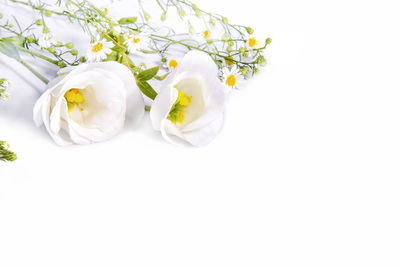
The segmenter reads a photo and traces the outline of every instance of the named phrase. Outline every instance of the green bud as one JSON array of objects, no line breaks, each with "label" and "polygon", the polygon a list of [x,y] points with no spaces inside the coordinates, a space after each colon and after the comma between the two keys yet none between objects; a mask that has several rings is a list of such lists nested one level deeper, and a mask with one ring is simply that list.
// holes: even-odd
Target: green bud
[{"label": "green bud", "polygon": [[166,12],[163,12],[160,19],[162,20],[160,21],[165,21],[166,19]]},{"label": "green bud", "polygon": [[227,47],[227,52],[230,53],[232,52],[232,47],[230,46]]},{"label": "green bud", "polygon": [[247,51],[246,50],[243,54],[243,56],[247,58],[249,55]]},{"label": "green bud", "polygon": [[258,61],[260,65],[260,66],[265,67],[267,64],[267,60],[262,56],[261,55],[258,59]]},{"label": "green bud", "polygon": [[60,61],[56,64],[61,68],[67,67],[66,66],[66,64],[64,62]]},{"label": "green bud", "polygon": [[149,21],[151,17],[150,14],[149,15],[146,11],[144,14],[144,16],[146,21],[148,22]]},{"label": "green bud", "polygon": [[179,9],[178,12],[179,16],[182,18],[186,15],[184,10],[183,9]]},{"label": "green bud", "polygon": [[215,22],[211,17],[209,21],[210,25],[215,26]]},{"label": "green bud", "polygon": [[246,30],[248,34],[253,34],[254,32],[254,30],[250,27],[246,27]]},{"label": "green bud", "polygon": [[28,37],[27,39],[26,37],[26,41],[29,43],[34,43],[35,41],[36,40],[32,37]]},{"label": "green bud", "polygon": [[229,40],[228,44],[231,48],[232,46],[233,48],[234,44],[233,40]]},{"label": "green bud", "polygon": [[207,39],[207,44],[210,45],[214,42],[213,41],[212,39]]},{"label": "green bud", "polygon": [[70,43],[66,43],[68,44],[65,44],[65,47],[69,49],[70,49],[74,48],[74,44]]},{"label": "green bud", "polygon": [[160,60],[164,63],[168,62],[166,61],[168,60],[164,57]]},{"label": "green bud", "polygon": [[52,15],[51,11],[47,10],[44,12],[45,16],[50,17]]},{"label": "green bud", "polygon": [[266,41],[267,46],[268,45],[272,43],[272,39],[271,38],[267,38]]},{"label": "green bud", "polygon": [[3,16],[0,12],[0,19],[4,17]]},{"label": "green bud", "polygon": [[246,49],[243,47],[242,46],[239,50],[242,54],[246,52]]},{"label": "green bud", "polygon": [[70,53],[74,56],[76,56],[78,53],[79,52],[75,49],[71,50]]},{"label": "green bud", "polygon": [[222,21],[224,24],[228,24],[228,20],[225,16],[224,18],[223,16]]},{"label": "green bud", "polygon": [[39,26],[43,25],[43,20],[41,19],[39,19],[35,21],[35,23],[38,27]]},{"label": "green bud", "polygon": [[125,17],[127,18],[122,18],[117,22],[120,24],[133,24],[137,21],[137,17]]},{"label": "green bud", "polygon": [[55,53],[55,49],[53,47],[49,47],[47,50],[51,53],[53,53],[51,54]]},{"label": "green bud", "polygon": [[86,62],[86,58],[84,57],[80,57],[79,60],[81,63],[85,63]]},{"label": "green bud", "polygon": [[46,27],[44,27],[42,32],[45,34],[50,32],[48,28]]},{"label": "green bud", "polygon": [[259,73],[259,69],[257,68],[256,67],[253,71],[254,74],[258,74]]},{"label": "green bud", "polygon": [[242,68],[241,67],[240,71],[243,76],[245,76],[250,73],[250,68],[247,66],[246,66]]}]

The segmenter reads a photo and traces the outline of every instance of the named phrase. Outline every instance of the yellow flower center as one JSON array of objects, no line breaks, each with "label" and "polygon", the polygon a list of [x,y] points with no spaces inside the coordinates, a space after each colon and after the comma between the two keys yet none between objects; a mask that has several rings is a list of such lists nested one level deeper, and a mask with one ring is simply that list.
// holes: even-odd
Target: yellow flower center
[{"label": "yellow flower center", "polygon": [[211,31],[207,30],[203,32],[204,36],[205,40],[206,39],[210,36],[210,32]]},{"label": "yellow flower center", "polygon": [[248,43],[250,48],[251,47],[255,47],[257,44],[257,40],[254,38],[249,38]]},{"label": "yellow flower center", "polygon": [[178,67],[178,62],[176,60],[172,59],[169,63],[168,67],[169,66],[171,68],[176,69],[177,65]]},{"label": "yellow flower center", "polygon": [[168,118],[171,122],[175,124],[179,123],[183,123],[185,119],[185,115],[186,109],[190,104],[192,100],[192,97],[185,94],[182,91],[178,90],[178,97],[171,110],[168,116]]},{"label": "yellow flower center", "polygon": [[132,41],[134,44],[138,44],[141,40],[140,38],[133,37]]},{"label": "yellow flower center", "polygon": [[95,44],[92,48],[92,52],[96,53],[102,50],[103,48],[103,44],[99,42],[100,43]]},{"label": "yellow flower center", "polygon": [[[76,105],[83,104],[85,101],[85,99],[83,95],[79,89],[74,88],[67,91],[64,96],[67,101],[68,106],[68,110],[69,112],[73,110],[75,106]],[[80,108],[81,112],[83,109],[84,108]]]},{"label": "yellow flower center", "polygon": [[237,79],[235,75],[231,74],[227,77],[226,82],[226,83],[229,87],[233,87],[236,86],[237,82]]}]

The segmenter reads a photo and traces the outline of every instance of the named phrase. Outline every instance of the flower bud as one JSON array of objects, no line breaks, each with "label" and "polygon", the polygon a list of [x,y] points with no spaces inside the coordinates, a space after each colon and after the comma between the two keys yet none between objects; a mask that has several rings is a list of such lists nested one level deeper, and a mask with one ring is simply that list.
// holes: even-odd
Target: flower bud
[{"label": "flower bud", "polygon": [[76,56],[78,53],[79,52],[75,49],[74,49],[70,51],[71,55]]},{"label": "flower bud", "polygon": [[35,23],[38,27],[39,26],[43,25],[43,20],[41,19],[39,19],[35,21]]},{"label": "flower bud", "polygon": [[246,27],[246,30],[248,34],[253,34],[254,32],[254,30],[250,27]]},{"label": "flower bud", "polygon": [[224,24],[228,24],[228,20],[225,16],[224,18],[223,16],[222,21]]},{"label": "flower bud", "polygon": [[47,50],[51,53],[53,53],[51,54],[55,53],[55,49],[53,47],[49,47]]},{"label": "flower bud", "polygon": [[68,49],[72,49],[74,46],[74,44],[70,43],[68,43],[64,46],[68,48]]},{"label": "flower bud", "polygon": [[162,20],[160,21],[165,21],[166,19],[166,12],[163,12],[160,19]]},{"label": "flower bud", "polygon": [[50,17],[52,15],[51,11],[47,10],[44,12],[45,16]]},{"label": "flower bud", "polygon": [[267,38],[266,41],[266,45],[268,45],[272,43],[272,39],[271,38]]},{"label": "flower bud", "polygon": [[66,64],[64,62],[60,61],[56,64],[61,68],[67,67],[66,66]]},{"label": "flower bud", "polygon": [[87,61],[85,57],[80,57],[79,60],[81,63],[85,63]]}]

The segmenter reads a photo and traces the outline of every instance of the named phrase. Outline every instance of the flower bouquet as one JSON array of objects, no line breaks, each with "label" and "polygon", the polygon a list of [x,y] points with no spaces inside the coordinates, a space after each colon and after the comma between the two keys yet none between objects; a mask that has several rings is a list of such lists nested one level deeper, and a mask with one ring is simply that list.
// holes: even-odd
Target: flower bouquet
[{"label": "flower bouquet", "polygon": [[[46,89],[34,105],[33,118],[37,126],[43,125],[56,143],[60,145],[87,144],[108,140],[118,134],[127,122],[139,123],[145,112],[149,112],[154,130],[159,131],[164,139],[174,144],[182,145],[203,146],[211,142],[222,129],[228,95],[232,89],[237,89],[248,79],[259,72],[259,68],[266,65],[264,50],[271,43],[271,39],[257,39],[252,28],[230,23],[226,17],[205,11],[188,0],[118,1],[103,4],[87,0],[60,0],[56,1],[26,0],[7,0],[3,5],[0,17],[0,52],[22,64],[46,85]],[[53,23],[65,23],[65,28],[79,27],[87,40],[87,47],[80,49],[73,42],[63,42],[53,30]],[[45,77],[21,58],[24,53],[58,68],[57,77]],[[16,160],[16,155],[8,149],[7,142],[0,142],[0,160]],[[6,78],[0,77],[0,98],[7,99],[10,83]],[[13,15],[12,8],[26,11],[35,16],[32,21]],[[127,13],[122,16],[113,11],[122,9]],[[120,7],[127,3],[127,8]]]}]

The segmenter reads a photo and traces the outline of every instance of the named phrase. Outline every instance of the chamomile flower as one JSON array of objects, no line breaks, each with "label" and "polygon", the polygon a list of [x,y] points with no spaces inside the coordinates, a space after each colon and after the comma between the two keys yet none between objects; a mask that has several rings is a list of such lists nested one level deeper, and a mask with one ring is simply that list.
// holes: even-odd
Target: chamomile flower
[{"label": "chamomile flower", "polygon": [[222,70],[223,73],[223,82],[227,89],[228,87],[229,91],[231,89],[236,89],[240,86],[243,81],[243,75],[242,77],[240,70],[236,67],[238,66],[234,66],[230,69],[226,67]]},{"label": "chamomile flower", "polygon": [[87,54],[87,58],[89,62],[98,62],[103,60],[107,58],[107,55],[111,53],[112,52],[111,47],[112,49],[115,45],[111,42],[107,41],[103,39],[97,39],[96,42],[92,43]]},{"label": "chamomile flower", "polygon": [[145,35],[137,33],[133,33],[132,35],[128,36],[127,40],[125,43],[126,47],[127,46],[129,53],[133,53],[137,51],[139,51],[145,48],[147,44],[148,40],[148,39]]},{"label": "chamomile flower", "polygon": [[262,48],[263,47],[265,43],[262,41],[261,41],[252,35],[248,35],[246,39],[246,45],[249,50],[253,50]]},{"label": "chamomile flower", "polygon": [[53,33],[47,32],[45,32],[41,37],[38,42],[38,43],[40,47],[46,49],[57,43],[52,34]]}]

